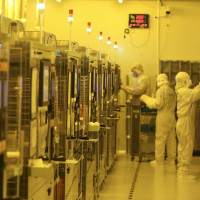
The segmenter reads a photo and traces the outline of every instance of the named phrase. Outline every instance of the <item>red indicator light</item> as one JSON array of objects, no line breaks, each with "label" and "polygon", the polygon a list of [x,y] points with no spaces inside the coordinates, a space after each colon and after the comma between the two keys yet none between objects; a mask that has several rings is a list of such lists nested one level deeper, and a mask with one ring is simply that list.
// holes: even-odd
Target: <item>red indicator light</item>
[{"label": "red indicator light", "polygon": [[88,22],[88,27],[90,27],[91,26],[91,22]]},{"label": "red indicator light", "polygon": [[136,19],[144,19],[144,15],[138,15],[137,14]]},{"label": "red indicator light", "polygon": [[136,21],[136,22],[141,24],[145,22],[144,21],[143,19],[139,19],[137,20]]},{"label": "red indicator light", "polygon": [[100,36],[102,36],[102,34],[104,33],[100,32]]},{"label": "red indicator light", "polygon": [[110,40],[110,37],[108,37],[108,40]]},{"label": "red indicator light", "polygon": [[69,12],[70,15],[73,15],[73,9],[70,9]]}]

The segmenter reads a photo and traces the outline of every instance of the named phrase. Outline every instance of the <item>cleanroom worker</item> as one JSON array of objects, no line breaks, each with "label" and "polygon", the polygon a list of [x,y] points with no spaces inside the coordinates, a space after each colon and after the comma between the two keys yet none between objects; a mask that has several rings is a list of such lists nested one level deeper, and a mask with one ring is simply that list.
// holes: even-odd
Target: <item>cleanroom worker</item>
[{"label": "cleanroom worker", "polygon": [[142,65],[139,63],[134,63],[131,69],[132,75],[133,77],[137,78],[135,82],[134,83],[133,87],[130,87],[122,84],[120,87],[123,90],[128,93],[132,95],[139,96],[143,94],[149,94],[149,79],[144,73],[144,71]]},{"label": "cleanroom worker", "polygon": [[175,164],[176,152],[176,138],[175,129],[176,123],[175,114],[176,100],[176,96],[174,91],[169,85],[169,83],[168,78],[166,74],[159,74],[157,77],[157,85],[159,89],[158,89],[156,94],[156,98],[152,98],[146,95],[143,95],[139,98],[151,109],[157,109],[156,126],[156,130],[155,151],[155,160],[150,162],[152,163],[159,164],[163,164],[165,160],[165,147],[167,144],[167,158],[166,162],[170,164]]},{"label": "cleanroom worker", "polygon": [[175,76],[176,84],[175,91],[177,95],[177,112],[178,120],[176,125],[176,129],[178,140],[178,170],[177,174],[179,178],[195,179],[194,178],[196,177],[189,174],[189,169],[192,157],[194,144],[195,130],[195,113],[196,101],[200,100],[200,87],[199,85],[194,88],[195,89],[190,89],[191,82],[189,74],[185,72],[180,72]]}]

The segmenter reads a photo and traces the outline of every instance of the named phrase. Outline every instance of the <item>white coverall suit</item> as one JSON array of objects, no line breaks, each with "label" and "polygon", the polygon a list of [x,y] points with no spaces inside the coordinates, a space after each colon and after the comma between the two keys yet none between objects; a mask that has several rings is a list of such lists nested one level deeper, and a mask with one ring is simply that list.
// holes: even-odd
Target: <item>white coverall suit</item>
[{"label": "white coverall suit", "polygon": [[147,106],[147,107],[151,108],[158,109],[157,113],[156,124],[156,132],[155,151],[156,163],[160,163],[164,162],[165,156],[165,146],[167,143],[167,161],[174,163],[176,155],[176,139],[175,130],[176,122],[175,118],[176,96],[174,91],[170,86],[169,88],[168,78],[166,74],[160,74],[157,78],[157,83],[158,87],[161,87],[157,90],[156,97],[157,98],[153,98],[146,96],[148,95],[143,95],[141,96],[141,100],[145,102]]},{"label": "white coverall suit", "polygon": [[132,70],[137,72],[138,76],[133,86],[134,87],[124,86],[126,85],[121,85],[121,89],[122,89],[128,93],[132,95],[139,96],[143,94],[147,94],[148,96],[149,92],[149,78],[145,75],[143,73],[143,68],[141,64],[137,63],[135,63],[132,68]]},{"label": "white coverall suit", "polygon": [[[188,88],[190,85],[190,79],[189,75],[185,72],[179,72],[176,77],[176,83],[177,105],[177,112],[178,120],[176,125],[176,129],[178,140],[178,175],[181,177],[188,177],[189,179],[189,166],[191,162],[193,151],[194,144],[195,130],[195,106],[196,108],[195,102],[200,99],[200,88],[199,84],[196,88],[192,89]],[[194,177],[190,176],[192,177],[190,178],[196,178]]]}]

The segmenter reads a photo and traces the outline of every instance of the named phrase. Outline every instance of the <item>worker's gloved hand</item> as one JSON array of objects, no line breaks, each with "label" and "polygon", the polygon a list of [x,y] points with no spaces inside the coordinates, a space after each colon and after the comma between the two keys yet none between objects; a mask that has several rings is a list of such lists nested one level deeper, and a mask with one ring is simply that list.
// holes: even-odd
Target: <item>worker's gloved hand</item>
[{"label": "worker's gloved hand", "polygon": [[194,88],[199,89],[200,89],[200,83]]},{"label": "worker's gloved hand", "polygon": [[120,85],[120,89],[124,90],[126,86],[122,84]]},{"label": "worker's gloved hand", "polygon": [[141,95],[140,97],[140,101],[146,102],[144,101],[149,97],[146,95]]},{"label": "worker's gloved hand", "polygon": [[124,89],[124,85],[122,81],[120,79],[120,89]]}]

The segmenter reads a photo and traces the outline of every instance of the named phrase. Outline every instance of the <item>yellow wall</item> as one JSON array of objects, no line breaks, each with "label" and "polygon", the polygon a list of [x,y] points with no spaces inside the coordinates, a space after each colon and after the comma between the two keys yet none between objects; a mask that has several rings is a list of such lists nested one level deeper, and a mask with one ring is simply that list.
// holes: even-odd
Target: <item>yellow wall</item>
[{"label": "yellow wall", "polygon": [[[88,21],[92,22],[91,45],[91,49],[99,49],[99,39],[98,41],[99,32],[103,31],[104,41],[103,51],[106,53],[108,52],[106,41],[108,36],[110,36],[113,44],[114,41],[118,41],[117,60],[121,65],[123,81],[125,78],[125,74],[130,72],[131,63],[138,61],[143,64],[146,74],[150,76],[153,93],[155,90],[155,78],[157,70],[157,19],[153,18],[157,15],[157,1],[126,1],[122,4],[120,4],[115,0],[64,0],[60,3],[56,2],[56,0],[46,0],[46,4],[44,28],[45,31],[53,33],[57,36],[57,39],[69,39],[68,9],[74,9],[74,21],[72,27],[72,40],[77,41],[82,46],[88,46],[88,36],[86,30]],[[169,59],[196,60],[200,60],[200,42],[199,38],[200,32],[199,24],[200,16],[199,10],[200,8],[200,3],[196,2],[176,2],[164,1],[164,5],[170,5],[172,13],[170,17],[160,17],[160,59]],[[129,13],[148,13],[150,16],[150,28],[145,30],[143,29],[131,30],[131,33],[124,38],[124,29],[128,27],[128,17]],[[34,30],[35,22],[34,24],[36,3],[32,0],[28,0],[27,25],[27,30]],[[114,50],[112,47],[112,58],[114,61],[115,55]]]},{"label": "yellow wall", "polygon": [[[200,18],[200,2],[193,2],[187,1],[189,2],[166,2],[171,8],[172,13],[170,19],[166,18],[161,18],[161,38],[160,51],[161,55],[160,55],[162,59],[171,59],[178,60],[176,59],[187,60],[200,60],[200,28],[199,24]],[[169,21],[169,27],[167,25]]]}]

